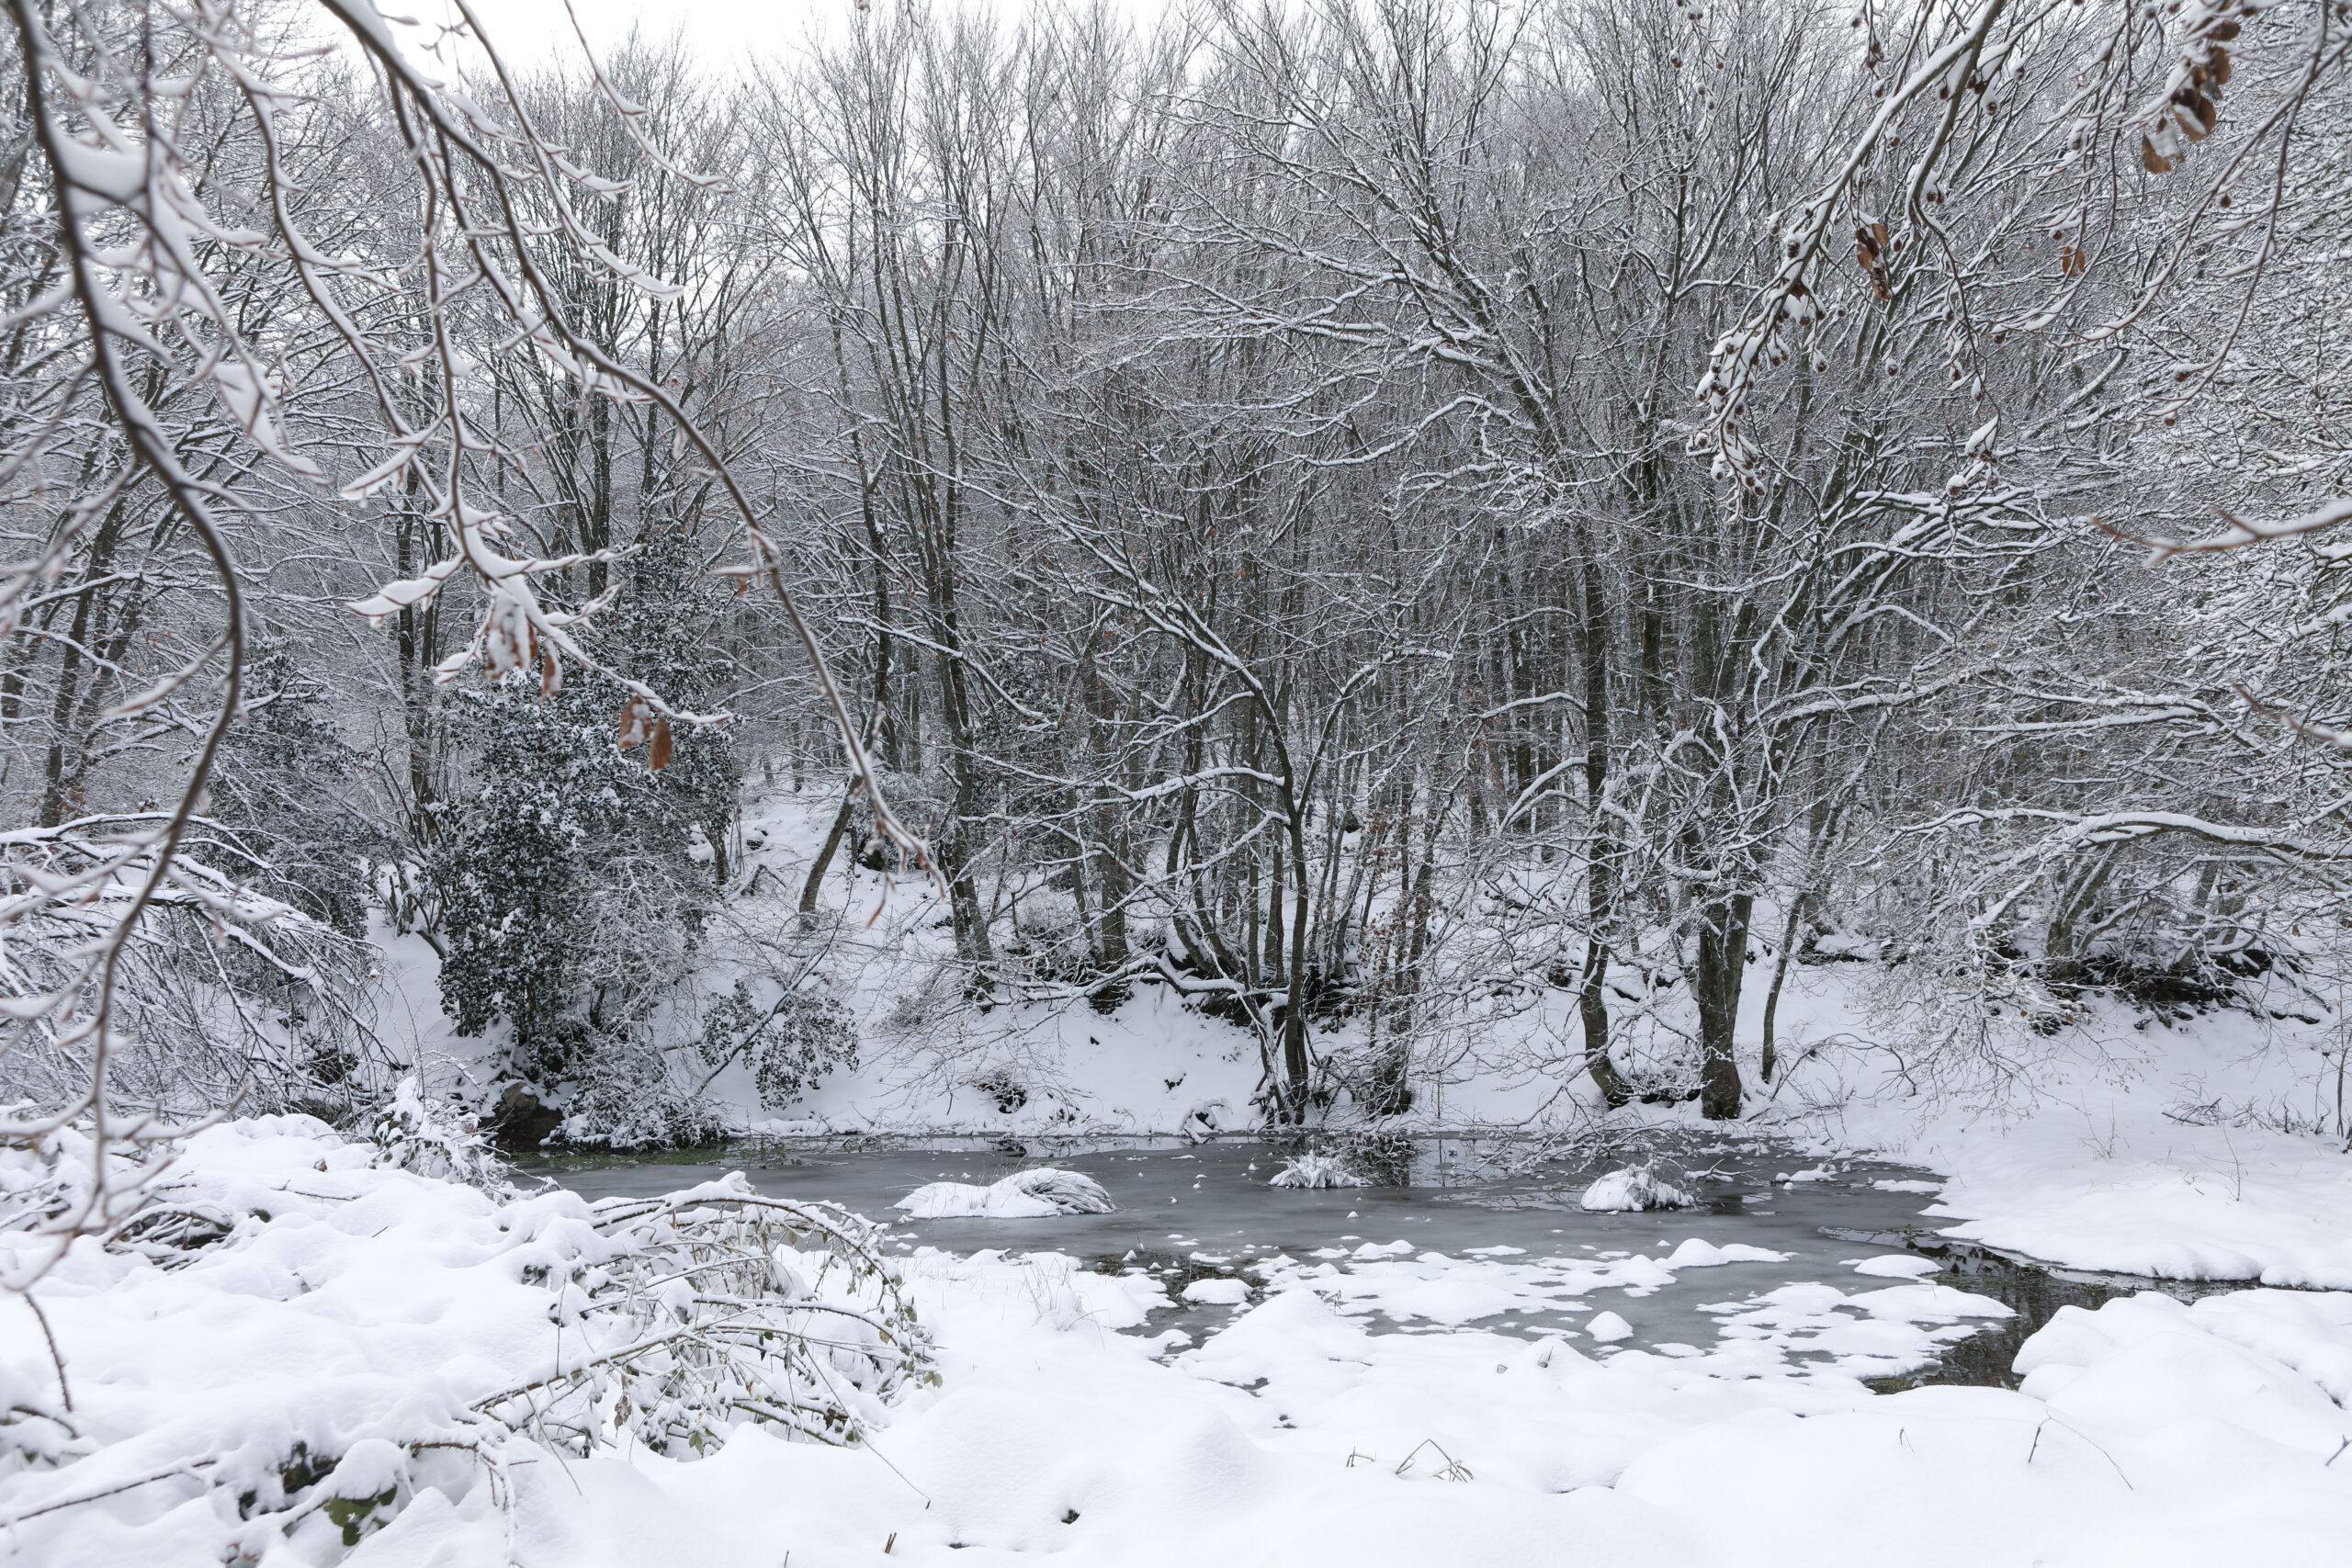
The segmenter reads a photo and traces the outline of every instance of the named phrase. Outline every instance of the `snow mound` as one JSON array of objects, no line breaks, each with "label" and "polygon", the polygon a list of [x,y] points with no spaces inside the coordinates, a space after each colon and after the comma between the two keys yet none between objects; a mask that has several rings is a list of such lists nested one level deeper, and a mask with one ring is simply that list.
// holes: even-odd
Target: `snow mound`
[{"label": "snow mound", "polygon": [[1634,1333],[1632,1326],[1623,1316],[1611,1311],[1603,1311],[1590,1319],[1587,1325],[1587,1332],[1595,1340],[1603,1344],[1619,1342],[1631,1337]]},{"label": "snow mound", "polygon": [[1583,1194],[1579,1205],[1584,1211],[1596,1213],[1635,1212],[1692,1207],[1697,1201],[1693,1195],[1667,1182],[1647,1167],[1634,1167],[1609,1172],[1593,1182]]},{"label": "snow mound", "polygon": [[[382,1141],[353,1139],[299,1113],[223,1122],[178,1139],[167,1181],[119,1238],[75,1240],[61,1258],[38,1228],[48,1203],[0,1214],[0,1279],[40,1266],[41,1327],[0,1326],[0,1560],[61,1568],[190,1568],[224,1562],[334,1564],[356,1544],[371,1563],[494,1562],[530,1476],[621,1468],[608,1454],[659,1467],[786,1445],[729,1438],[752,1418],[770,1436],[854,1443],[885,1418],[887,1402],[932,1380],[930,1341],[865,1224],[830,1207],[763,1198],[736,1173],[666,1197],[590,1201],[560,1188],[514,1196],[503,1178],[477,1185],[391,1164],[444,1113],[410,1089],[376,1120]],[[0,1154],[0,1194],[43,1199],[90,1168],[88,1137],[72,1127]],[[559,1548],[548,1561],[586,1565],[588,1555]]]},{"label": "snow mound", "polygon": [[1270,1181],[1270,1186],[1297,1189],[1362,1188],[1370,1185],[1368,1179],[1350,1169],[1335,1156],[1318,1154],[1306,1154],[1293,1158]]},{"label": "snow mound", "polygon": [[1040,1218],[1076,1213],[1108,1213],[1116,1208],[1101,1184],[1081,1173],[1051,1168],[1023,1170],[986,1187],[953,1182],[936,1182],[919,1188],[894,1206],[916,1219],[978,1218],[1002,1219]]},{"label": "snow mound", "polygon": [[1233,1278],[1199,1279],[1185,1286],[1182,1293],[1184,1300],[1196,1304],[1236,1305],[1246,1303],[1250,1292],[1247,1281]]}]

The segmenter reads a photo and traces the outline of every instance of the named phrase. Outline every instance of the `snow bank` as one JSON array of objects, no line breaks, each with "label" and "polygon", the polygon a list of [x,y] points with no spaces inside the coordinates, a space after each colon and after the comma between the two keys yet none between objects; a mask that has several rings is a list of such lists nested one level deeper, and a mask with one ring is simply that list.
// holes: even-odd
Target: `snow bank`
[{"label": "snow bank", "polygon": [[[2352,1434],[2352,1417],[2295,1365],[2342,1349],[2346,1296],[2312,1311],[2311,1300],[2262,1291],[2186,1305],[2154,1292],[2116,1301],[2091,1314],[2070,1308],[2026,1344],[2017,1364],[2029,1372],[2021,1391],[1929,1388],[1857,1404],[1848,1411],[1804,1419],[1764,1414],[1725,1428],[1689,1430],[1637,1457],[1616,1487],[1627,1499],[1663,1507],[1697,1504],[1685,1517],[1713,1561],[1837,1565],[1897,1561],[1925,1568],[1986,1562],[2318,1565],[2341,1562],[2352,1512],[2352,1478],[2325,1461]],[[2267,1337],[2270,1349],[2249,1348],[2245,1339]]]},{"label": "snow bank", "polygon": [[[719,1448],[738,1423],[759,1420],[840,1441],[882,1418],[884,1395],[924,1369],[925,1331],[901,1310],[895,1280],[858,1262],[864,1224],[817,1206],[774,1203],[730,1178],[672,1199],[591,1203],[560,1190],[517,1197],[389,1166],[406,1145],[350,1142],[308,1116],[228,1122],[196,1134],[153,1182],[152,1202],[107,1246],[78,1239],[34,1289],[56,1356],[21,1299],[0,1301],[16,1320],[0,1340],[0,1551],[51,1567],[332,1562],[403,1519],[472,1519],[470,1540],[495,1540],[521,1474],[618,1447],[689,1455]],[[88,1155],[62,1146],[0,1155],[0,1191],[34,1196]],[[41,1244],[22,1229],[0,1231],[0,1271],[39,1252]]]},{"label": "snow bank", "polygon": [[2079,1268],[2188,1280],[2248,1280],[2273,1285],[2352,1289],[2352,1160],[2319,1145],[2240,1129],[2234,1152],[2190,1129],[2153,1130],[2087,1157],[2079,1138],[2056,1126],[2032,1126],[1996,1145],[1962,1136],[1943,1158],[1954,1167],[1955,1176],[1930,1213],[1964,1219],[1943,1233]]},{"label": "snow bank", "polygon": [[1114,1205],[1100,1184],[1080,1173],[1051,1168],[1041,1168],[1016,1173],[986,1187],[951,1182],[928,1183],[899,1201],[894,1207],[917,1219],[975,1218],[1005,1219],[1039,1218],[1075,1213],[1114,1213]]},{"label": "snow bank", "polygon": [[1668,1183],[1645,1166],[1611,1171],[1591,1183],[1580,1199],[1580,1207],[1587,1212],[1639,1212],[1695,1206],[1696,1199],[1690,1194]]},{"label": "snow bank", "polygon": [[[1815,1100],[1822,1110],[1785,1124],[1827,1151],[1870,1150],[1950,1174],[1928,1213],[1945,1222],[1944,1234],[2072,1268],[2189,1280],[2237,1280],[2330,1290],[2352,1290],[2352,1161],[2332,1137],[2284,1133],[2251,1113],[2254,1106],[2311,1110],[2312,1089],[2327,1085],[2338,1025],[2285,1022],[2223,1009],[2171,1025],[2116,1002],[2086,999],[2080,1022],[2045,1040],[2014,1020],[1993,1080],[1965,1079],[1925,1096],[1888,1060],[1810,1058],[1779,1099],[1782,1106]],[[1870,1038],[1875,1029],[1834,976],[1815,972],[1799,1009],[1810,1033]],[[1879,1181],[1874,1186],[1917,1191],[1923,1184]]]}]

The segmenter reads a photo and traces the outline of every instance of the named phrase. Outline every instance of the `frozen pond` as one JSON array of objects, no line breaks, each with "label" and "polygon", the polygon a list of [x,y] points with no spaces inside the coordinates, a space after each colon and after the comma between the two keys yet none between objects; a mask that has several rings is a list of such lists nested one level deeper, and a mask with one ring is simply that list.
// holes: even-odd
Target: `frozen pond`
[{"label": "frozen pond", "polygon": [[[591,1197],[657,1195],[737,1168],[772,1196],[831,1201],[891,1224],[895,1247],[1063,1254],[1102,1274],[1144,1273],[1177,1299],[1135,1332],[1167,1335],[1170,1350],[1203,1341],[1271,1289],[1305,1284],[1376,1328],[1413,1334],[1469,1326],[1530,1337],[1561,1333],[1581,1347],[1690,1359],[1718,1374],[1799,1369],[1832,1359],[1856,1375],[1894,1380],[2005,1382],[2013,1348],[2062,1304],[2091,1304],[2150,1283],[2061,1275],[1938,1243],[1928,1210],[1938,1183],[1920,1170],[1868,1160],[1822,1159],[1755,1142],[1682,1138],[1648,1146],[1673,1180],[1700,1200],[1693,1209],[1587,1213],[1577,1201],[1592,1179],[1627,1158],[1530,1160],[1524,1145],[1424,1139],[1388,1185],[1316,1190],[1269,1187],[1283,1157],[1256,1139],[1185,1145],[1101,1142],[1014,1151],[978,1143],[879,1147],[830,1145],[681,1159],[546,1160],[532,1168]],[[905,1220],[891,1206],[917,1187],[941,1180],[983,1185],[1039,1164],[1081,1171],[1102,1183],[1116,1212],[1015,1220]],[[1241,1300],[1184,1301],[1185,1286],[1227,1276],[1239,1282],[1193,1292]]]}]

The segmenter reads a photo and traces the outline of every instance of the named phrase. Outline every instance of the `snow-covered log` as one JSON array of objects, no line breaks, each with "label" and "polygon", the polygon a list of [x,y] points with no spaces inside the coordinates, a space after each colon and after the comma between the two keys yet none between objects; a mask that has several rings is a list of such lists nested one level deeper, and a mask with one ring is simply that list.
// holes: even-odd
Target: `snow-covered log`
[{"label": "snow-covered log", "polygon": [[1011,1219],[1051,1217],[1063,1214],[1112,1213],[1116,1207],[1100,1184],[1080,1173],[1052,1168],[1041,1168],[1016,1173],[987,1187],[954,1182],[935,1182],[918,1189],[894,1205],[913,1219],[969,1218]]},{"label": "snow-covered log", "polygon": [[1579,1201],[1580,1208],[1592,1213],[1637,1212],[1692,1207],[1697,1202],[1694,1196],[1660,1178],[1648,1167],[1631,1167],[1609,1172],[1589,1184]]}]

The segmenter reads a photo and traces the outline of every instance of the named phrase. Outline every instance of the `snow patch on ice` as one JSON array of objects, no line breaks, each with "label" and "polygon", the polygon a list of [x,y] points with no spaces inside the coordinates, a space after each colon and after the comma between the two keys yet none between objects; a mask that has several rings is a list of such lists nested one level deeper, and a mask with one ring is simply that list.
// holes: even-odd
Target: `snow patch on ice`
[{"label": "snow patch on ice", "polygon": [[1713,1267],[1743,1262],[1775,1263],[1787,1261],[1789,1254],[1742,1243],[1719,1247],[1697,1237],[1689,1237],[1659,1263],[1668,1269],[1695,1267]]}]

